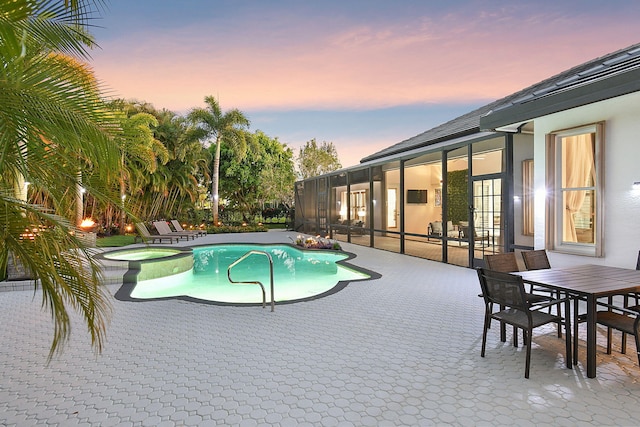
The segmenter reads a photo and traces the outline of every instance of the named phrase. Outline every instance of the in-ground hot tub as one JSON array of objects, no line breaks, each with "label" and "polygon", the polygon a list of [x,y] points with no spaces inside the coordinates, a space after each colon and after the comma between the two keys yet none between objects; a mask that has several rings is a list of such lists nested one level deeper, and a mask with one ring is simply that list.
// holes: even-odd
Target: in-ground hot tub
[{"label": "in-ground hot tub", "polygon": [[148,246],[138,248],[117,250],[98,254],[93,257],[98,260],[117,261],[128,262],[128,270],[123,277],[123,283],[136,283],[139,281],[147,280],[170,276],[186,272],[193,269],[194,262],[193,253],[191,248],[173,248]]}]

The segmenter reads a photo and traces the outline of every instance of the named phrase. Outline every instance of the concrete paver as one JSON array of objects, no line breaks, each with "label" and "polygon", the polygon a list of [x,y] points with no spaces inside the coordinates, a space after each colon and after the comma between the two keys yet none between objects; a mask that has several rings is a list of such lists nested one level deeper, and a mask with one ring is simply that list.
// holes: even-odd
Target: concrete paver
[{"label": "concrete paver", "polygon": [[[134,302],[113,301],[114,309],[102,355],[94,354],[80,317],[72,315],[73,334],[63,353],[46,365],[53,325],[49,313],[42,312],[40,294],[29,291],[0,292],[0,425],[15,426],[47,425],[182,426],[233,425],[244,426],[493,425],[633,425],[640,419],[640,371],[632,342],[625,355],[619,353],[619,334],[611,356],[599,345],[598,377],[586,379],[583,344],[579,366],[570,371],[564,367],[563,340],[556,337],[553,326],[535,332],[530,380],[524,379],[524,350],[499,341],[498,328],[490,330],[486,358],[480,357],[483,310],[476,273],[472,270],[344,243],[343,248],[358,255],[350,263],[381,273],[381,279],[353,283],[334,295],[308,302],[276,306],[275,313],[259,307],[217,306],[177,300]],[[208,236],[181,245],[228,241],[289,242],[295,233],[273,232],[246,235]],[[605,338],[603,330],[599,332],[600,345]],[[118,285],[107,285],[114,294]]]}]

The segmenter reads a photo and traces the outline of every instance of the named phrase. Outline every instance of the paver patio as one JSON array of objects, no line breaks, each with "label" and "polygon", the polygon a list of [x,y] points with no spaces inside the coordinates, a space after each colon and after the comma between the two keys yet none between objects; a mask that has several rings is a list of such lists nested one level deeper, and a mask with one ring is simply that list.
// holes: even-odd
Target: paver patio
[{"label": "paver patio", "polygon": [[[586,379],[583,344],[578,365],[573,371],[563,367],[563,340],[556,337],[554,326],[535,332],[530,380],[524,379],[524,350],[499,341],[497,327],[490,330],[486,358],[480,357],[483,310],[477,277],[473,270],[345,243],[342,248],[357,255],[350,263],[381,273],[381,279],[353,283],[334,295],[309,302],[277,306],[272,314],[268,308],[217,306],[176,300],[136,302],[113,301],[113,314],[103,352],[96,356],[90,347],[88,335],[78,316],[74,316],[72,337],[63,354],[46,364],[53,326],[50,315],[40,310],[41,294],[30,291],[0,291],[0,425],[15,426],[48,425],[152,426],[263,425],[289,426],[508,425],[631,425],[640,423],[640,371],[632,342],[625,356],[619,353],[620,336],[615,334],[614,354],[608,356],[599,344],[597,379]],[[209,235],[180,245],[246,241],[261,243],[290,241],[297,233],[271,232],[239,235]],[[119,286],[108,285],[113,294]]]}]

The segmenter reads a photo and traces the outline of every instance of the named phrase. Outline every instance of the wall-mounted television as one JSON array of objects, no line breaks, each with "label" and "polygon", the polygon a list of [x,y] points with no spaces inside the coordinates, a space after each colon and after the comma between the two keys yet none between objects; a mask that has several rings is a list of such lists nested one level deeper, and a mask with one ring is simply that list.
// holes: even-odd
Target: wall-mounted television
[{"label": "wall-mounted television", "polygon": [[422,190],[416,190],[408,189],[407,192],[406,203],[411,204],[426,204],[427,202],[427,191],[426,189]]}]

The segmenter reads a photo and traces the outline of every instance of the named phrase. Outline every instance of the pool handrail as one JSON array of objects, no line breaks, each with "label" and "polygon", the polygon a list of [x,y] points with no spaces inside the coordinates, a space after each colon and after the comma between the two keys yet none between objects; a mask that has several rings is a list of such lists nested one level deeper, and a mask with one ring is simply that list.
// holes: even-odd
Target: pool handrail
[{"label": "pool handrail", "polygon": [[231,277],[231,272],[232,268],[250,256],[255,254],[258,255],[262,255],[266,256],[269,262],[270,272],[270,281],[271,303],[271,312],[274,312],[275,303],[274,294],[273,264],[273,261],[271,256],[268,252],[259,250],[250,250],[237,260],[230,264],[227,270],[227,276],[229,281],[233,284],[255,284],[259,285],[262,291],[263,299],[263,308],[267,307],[266,306],[266,294],[264,286],[260,281],[234,281]]}]

